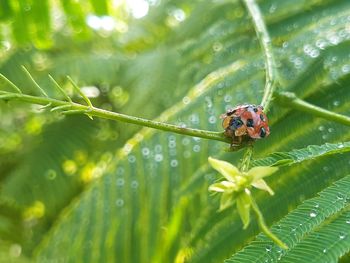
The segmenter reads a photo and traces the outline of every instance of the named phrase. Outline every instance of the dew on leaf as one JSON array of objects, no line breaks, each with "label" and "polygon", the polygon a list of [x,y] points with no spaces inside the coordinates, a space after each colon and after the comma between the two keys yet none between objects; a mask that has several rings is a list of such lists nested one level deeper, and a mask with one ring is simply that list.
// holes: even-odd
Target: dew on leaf
[{"label": "dew on leaf", "polygon": [[342,232],[340,233],[339,234],[339,239],[343,240],[346,236],[347,235],[343,232]]},{"label": "dew on leaf", "polygon": [[125,180],[122,178],[118,178],[116,181],[116,185],[120,187],[124,185],[125,184]]},{"label": "dew on leaf", "polygon": [[183,104],[187,105],[188,104],[192,101],[191,100],[188,96],[185,96],[182,100]]},{"label": "dew on leaf", "polygon": [[210,116],[208,120],[210,122],[208,123],[215,124],[217,120],[218,119],[214,116]]},{"label": "dew on leaf", "polygon": [[137,182],[139,181],[133,180],[131,183],[131,188],[135,189],[138,188],[139,183]]},{"label": "dew on leaf", "polygon": [[185,159],[186,158],[190,158],[191,157],[191,153],[188,151],[184,151],[183,155]]},{"label": "dew on leaf", "polygon": [[55,170],[51,169],[50,169],[45,173],[45,177],[49,180],[54,180],[56,178],[57,174]]},{"label": "dew on leaf", "polygon": [[288,42],[283,42],[282,46],[283,48],[287,48],[289,44]]},{"label": "dew on leaf", "polygon": [[200,145],[194,145],[193,148],[194,153],[195,152],[199,152],[200,150]]},{"label": "dew on leaf", "polygon": [[182,144],[186,146],[186,145],[190,144],[190,139],[186,137],[187,138],[183,138],[182,140]]},{"label": "dew on leaf", "polygon": [[214,52],[218,52],[222,50],[223,46],[222,43],[218,42],[216,42],[212,45],[214,46],[212,47]]},{"label": "dew on leaf", "polygon": [[269,13],[271,14],[275,12],[277,8],[278,7],[274,4],[272,4],[269,9]]},{"label": "dew on leaf", "polygon": [[170,165],[172,167],[177,167],[178,165],[178,161],[176,159],[172,159],[174,160],[171,160]]},{"label": "dew on leaf", "polygon": [[158,144],[154,147],[155,153],[161,153],[162,151],[162,146]]},{"label": "dew on leaf", "polygon": [[118,175],[120,175],[124,174],[125,171],[123,167],[118,167],[116,171],[117,176]]},{"label": "dew on leaf", "polygon": [[160,162],[163,161],[163,155],[158,153],[158,154],[155,155],[154,159],[156,162]]},{"label": "dew on leaf", "polygon": [[136,159],[136,157],[132,155],[129,155],[128,158],[128,162],[131,163],[135,163]]},{"label": "dew on leaf", "polygon": [[339,106],[340,104],[341,103],[337,100],[336,99],[333,103],[334,106]]},{"label": "dew on leaf", "polygon": [[265,249],[267,251],[265,252],[269,252],[268,253],[272,251],[272,246],[271,245],[267,245]]},{"label": "dew on leaf", "polygon": [[171,148],[175,148],[176,146],[176,142],[175,141],[171,141],[168,143],[168,147]]},{"label": "dew on leaf", "polygon": [[342,72],[345,73],[349,73],[350,71],[350,65],[346,64],[347,65],[343,65],[342,68]]},{"label": "dew on leaf", "polygon": [[124,205],[124,200],[122,199],[117,199],[116,202],[116,206],[121,207]]},{"label": "dew on leaf", "polygon": [[317,212],[315,210],[311,210],[309,214],[309,215],[311,218],[315,218],[317,216]]},{"label": "dew on leaf", "polygon": [[145,147],[146,148],[142,148],[142,150],[141,150],[143,155],[146,156],[150,154],[150,152],[149,148]]},{"label": "dew on leaf", "polygon": [[227,94],[226,96],[225,94],[224,101],[228,103],[229,102],[231,102],[232,98],[232,96]]}]

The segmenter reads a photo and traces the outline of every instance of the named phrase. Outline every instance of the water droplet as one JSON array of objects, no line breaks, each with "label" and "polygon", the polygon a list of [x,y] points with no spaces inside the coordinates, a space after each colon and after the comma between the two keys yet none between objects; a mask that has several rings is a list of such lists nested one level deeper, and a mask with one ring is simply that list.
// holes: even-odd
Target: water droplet
[{"label": "water droplet", "polygon": [[124,185],[125,184],[125,180],[122,178],[118,178],[116,181],[116,185],[120,187]]},{"label": "water droplet", "polygon": [[116,204],[118,207],[122,207],[124,204],[124,200],[122,199],[118,199],[116,200]]},{"label": "water droplet", "polygon": [[327,251],[326,247],[324,250],[323,248],[323,253],[326,253]]},{"label": "water droplet", "polygon": [[309,57],[316,58],[320,55],[320,51],[317,49],[312,49],[309,54],[311,56]]},{"label": "water droplet", "polygon": [[327,172],[329,171],[329,167],[328,166],[324,166],[323,169],[326,173]]},{"label": "water droplet", "polygon": [[315,44],[318,48],[322,50],[326,48],[327,47],[327,43],[326,41],[322,39],[318,39]]},{"label": "water droplet", "polygon": [[343,232],[342,231],[339,235],[339,239],[343,240],[346,236],[347,235]]},{"label": "water droplet", "polygon": [[333,103],[334,106],[339,106],[340,104],[341,103],[337,100],[336,99]]},{"label": "water droplet", "polygon": [[118,167],[116,171],[117,175],[121,175],[124,174],[125,171],[123,167]]},{"label": "water droplet", "polygon": [[188,145],[190,143],[190,139],[186,137],[187,138],[183,138],[182,141],[183,146],[184,145]]},{"label": "water droplet", "polygon": [[231,102],[232,98],[232,96],[228,94],[226,96],[225,94],[224,101],[227,103]]},{"label": "water droplet", "polygon": [[277,232],[281,232],[282,228],[283,227],[279,224],[278,223],[275,227],[275,228]]},{"label": "water droplet", "polygon": [[187,96],[185,96],[182,100],[182,102],[186,105],[190,103],[191,101],[191,99]]},{"label": "water droplet", "polygon": [[350,224],[350,218],[345,221],[347,222],[345,223]]},{"label": "water droplet", "polygon": [[269,13],[271,13],[271,14],[275,12],[277,7],[275,4],[272,4],[269,9]]},{"label": "water droplet", "polygon": [[170,165],[172,167],[177,167],[178,165],[178,161],[176,159],[172,159],[174,160],[171,160]]},{"label": "water droplet", "polygon": [[146,156],[150,154],[150,152],[149,148],[145,148],[147,147],[143,148],[142,149],[142,153],[145,157]]},{"label": "water droplet", "polygon": [[289,44],[288,42],[283,42],[282,46],[283,48],[287,48]]},{"label": "water droplet", "polygon": [[176,147],[176,142],[174,141],[169,141],[168,145],[169,149],[170,147],[171,149]]},{"label": "water droplet", "polygon": [[269,252],[268,253],[272,251],[272,246],[271,245],[267,245],[265,249],[267,251],[265,252]]},{"label": "water droplet", "polygon": [[184,151],[183,155],[185,159],[186,158],[187,158],[191,157],[191,153],[188,151]]},{"label": "water droplet", "polygon": [[154,159],[156,162],[160,162],[163,161],[163,155],[161,154],[156,154],[154,158]]},{"label": "water droplet", "polygon": [[337,201],[343,201],[344,200],[344,196],[342,194],[338,194],[337,197]]},{"label": "water droplet", "polygon": [[210,122],[208,123],[215,124],[217,120],[218,119],[214,116],[210,116],[208,120]]},{"label": "water droplet", "polygon": [[345,73],[349,73],[350,71],[350,65],[346,65],[348,64],[342,66],[342,72]]},{"label": "water droplet", "polygon": [[324,131],[325,129],[325,127],[321,125],[321,126],[318,127],[319,131]]},{"label": "water droplet", "polygon": [[328,132],[330,133],[334,132],[334,129],[332,128],[328,128]]},{"label": "water droplet", "polygon": [[57,174],[55,170],[51,169],[50,169],[46,172],[45,177],[49,180],[54,180],[56,178]]},{"label": "water droplet", "polygon": [[155,153],[161,153],[162,151],[162,145],[158,145],[160,144],[157,145],[154,147]]},{"label": "water droplet", "polygon": [[132,155],[129,155],[128,158],[128,162],[131,163],[135,163],[136,159],[136,157]]},{"label": "water droplet", "polygon": [[131,188],[136,189],[137,189],[139,184],[138,181],[134,180],[131,182]]},{"label": "water droplet", "polygon": [[194,153],[195,152],[199,152],[200,150],[200,145],[194,145],[193,148]]},{"label": "water droplet", "polygon": [[311,218],[315,218],[317,216],[317,212],[315,210],[311,210],[310,214],[309,214]]},{"label": "water droplet", "polygon": [[212,49],[213,47],[214,52],[218,52],[222,50],[223,46],[222,43],[218,42],[216,42],[214,43]]}]

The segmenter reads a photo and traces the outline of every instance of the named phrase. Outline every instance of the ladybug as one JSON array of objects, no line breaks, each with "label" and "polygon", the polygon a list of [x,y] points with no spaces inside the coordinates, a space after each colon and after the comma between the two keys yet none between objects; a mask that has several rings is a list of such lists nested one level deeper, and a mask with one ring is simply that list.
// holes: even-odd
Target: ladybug
[{"label": "ladybug", "polygon": [[259,105],[243,104],[244,105],[239,105],[232,109],[229,109],[226,113],[221,115],[223,121],[222,125],[225,131],[225,135],[230,138],[232,138],[232,146],[240,146],[244,142],[251,142],[256,139],[265,138],[270,134],[270,130],[268,124],[268,119],[263,111],[263,107]]}]

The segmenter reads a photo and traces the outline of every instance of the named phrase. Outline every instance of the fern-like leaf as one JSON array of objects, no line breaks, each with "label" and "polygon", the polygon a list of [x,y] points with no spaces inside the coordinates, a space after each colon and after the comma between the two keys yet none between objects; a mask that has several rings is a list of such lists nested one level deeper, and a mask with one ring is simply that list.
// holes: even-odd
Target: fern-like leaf
[{"label": "fern-like leaf", "polygon": [[350,205],[349,201],[350,195],[350,175],[344,178],[339,180],[333,185],[320,192],[319,196],[306,201],[296,209],[290,213],[283,219],[272,227],[272,231],[288,244],[290,249],[285,251],[282,250],[275,245],[263,234],[259,235],[256,240],[226,261],[226,263],[243,262],[300,262],[337,262],[338,258],[350,250]]}]

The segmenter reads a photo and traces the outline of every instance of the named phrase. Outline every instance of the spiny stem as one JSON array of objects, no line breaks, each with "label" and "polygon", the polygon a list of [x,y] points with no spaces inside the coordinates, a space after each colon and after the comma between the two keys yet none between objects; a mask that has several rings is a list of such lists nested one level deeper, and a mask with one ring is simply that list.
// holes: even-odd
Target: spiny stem
[{"label": "spiny stem", "polygon": [[220,141],[228,143],[231,141],[224,136],[223,132],[216,132],[205,130],[193,129],[165,123],[132,116],[96,108],[92,106],[88,105],[88,106],[72,102],[74,103],[43,97],[38,97],[29,95],[7,92],[9,93],[3,93],[0,95],[0,99],[7,100],[16,100],[34,104],[45,105],[51,103],[53,108],[61,107],[61,109],[69,108],[70,112],[78,113],[78,112],[102,118],[120,121],[134,124],[179,134],[208,139]]},{"label": "spiny stem", "polygon": [[263,50],[265,55],[266,69],[266,82],[265,86],[264,93],[261,104],[264,108],[264,112],[268,112],[271,101],[273,97],[274,92],[277,82],[277,77],[276,64],[273,53],[272,49],[271,40],[268,32],[261,12],[255,0],[243,0],[244,3],[250,14],[252,18],[257,37]]},{"label": "spiny stem", "polygon": [[248,145],[243,156],[242,163],[241,161],[240,167],[240,171],[245,172],[247,172],[249,169],[250,161],[252,157],[253,151],[253,145],[251,144],[249,145]]},{"label": "spiny stem", "polygon": [[281,105],[289,107],[298,110],[309,113],[315,116],[316,116],[332,121],[340,123],[345,125],[350,126],[350,117],[336,113],[314,105],[303,100],[297,97],[294,93],[290,92],[279,92],[281,93],[276,93],[276,102],[281,104]]},{"label": "spiny stem", "polygon": [[288,249],[288,246],[283,242],[275,235],[270,231],[266,224],[263,216],[260,210],[253,197],[251,195],[251,205],[257,217],[259,226],[264,233],[279,246],[284,249]]},{"label": "spiny stem", "polygon": [[74,88],[81,96],[90,107],[94,107],[93,106],[90,100],[81,90],[73,80],[68,76],[67,77],[67,78],[70,82]]}]

